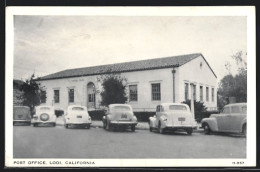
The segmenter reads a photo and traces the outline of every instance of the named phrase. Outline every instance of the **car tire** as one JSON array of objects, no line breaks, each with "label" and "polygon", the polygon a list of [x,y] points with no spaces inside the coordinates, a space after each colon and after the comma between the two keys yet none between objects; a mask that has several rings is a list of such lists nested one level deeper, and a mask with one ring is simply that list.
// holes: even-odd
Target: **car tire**
[{"label": "car tire", "polygon": [[56,123],[53,123],[53,127],[56,127]]},{"label": "car tire", "polygon": [[247,135],[247,126],[248,125],[244,124],[242,130],[243,135],[246,137]]},{"label": "car tire", "polygon": [[35,123],[34,125],[33,123],[33,127],[37,127],[39,125]]},{"label": "car tire", "polygon": [[164,134],[164,130],[165,129],[161,128],[161,123],[159,122],[158,126],[159,132],[160,134]]},{"label": "car tire", "polygon": [[211,134],[211,131],[209,125],[206,123],[204,126],[204,134],[209,135]]},{"label": "car tire", "polygon": [[110,126],[108,122],[106,122],[106,130],[109,130],[110,128]]},{"label": "car tire", "polygon": [[153,129],[152,128],[150,125],[150,120],[148,123],[149,127],[149,131],[152,132]]},{"label": "car tire", "polygon": [[88,129],[90,129],[90,124],[87,124],[86,127]]},{"label": "car tire", "polygon": [[103,129],[106,129],[106,122],[103,122]]},{"label": "car tire", "polygon": [[68,124],[65,124],[65,128],[68,129]]},{"label": "car tire", "polygon": [[191,128],[189,129],[187,129],[187,133],[188,135],[192,135],[193,129]]},{"label": "car tire", "polygon": [[135,132],[135,125],[131,125],[131,131],[134,132]]}]

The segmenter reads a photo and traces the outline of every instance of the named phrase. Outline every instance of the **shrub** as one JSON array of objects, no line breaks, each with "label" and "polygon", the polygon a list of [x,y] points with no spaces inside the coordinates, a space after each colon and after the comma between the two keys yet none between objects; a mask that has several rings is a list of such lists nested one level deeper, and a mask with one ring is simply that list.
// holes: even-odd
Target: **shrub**
[{"label": "shrub", "polygon": [[92,120],[102,120],[102,118],[105,114],[105,110],[96,110],[94,111],[88,111],[89,115],[90,115]]}]

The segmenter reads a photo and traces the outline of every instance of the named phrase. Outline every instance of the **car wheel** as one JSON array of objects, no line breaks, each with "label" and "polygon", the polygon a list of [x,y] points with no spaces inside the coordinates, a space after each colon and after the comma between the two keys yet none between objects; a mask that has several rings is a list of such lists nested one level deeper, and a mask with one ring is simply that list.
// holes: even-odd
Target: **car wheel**
[{"label": "car wheel", "polygon": [[56,127],[56,123],[53,123],[53,127]]},{"label": "car wheel", "polygon": [[68,129],[68,124],[65,124],[65,128]]},{"label": "car wheel", "polygon": [[206,123],[204,126],[204,134],[209,135],[211,132],[209,125]]},{"label": "car wheel", "polygon": [[247,125],[245,124],[244,123],[242,131],[244,136],[246,137],[247,135]]},{"label": "car wheel", "polygon": [[187,132],[188,135],[192,135],[193,129],[191,128],[192,129],[188,129]]},{"label": "car wheel", "polygon": [[106,129],[106,122],[103,122],[103,128]]},{"label": "car wheel", "polygon": [[35,127],[39,126],[35,123],[32,125]]},{"label": "car wheel", "polygon": [[164,130],[161,126],[161,123],[159,121],[158,130],[159,128],[159,133],[164,134]]},{"label": "car wheel", "polygon": [[88,129],[90,129],[90,124],[87,124],[86,127]]},{"label": "car wheel", "polygon": [[153,129],[152,128],[150,124],[150,120],[148,123],[149,127],[149,131],[152,132]]},{"label": "car wheel", "polygon": [[134,132],[135,130],[135,125],[131,125],[131,131]]}]

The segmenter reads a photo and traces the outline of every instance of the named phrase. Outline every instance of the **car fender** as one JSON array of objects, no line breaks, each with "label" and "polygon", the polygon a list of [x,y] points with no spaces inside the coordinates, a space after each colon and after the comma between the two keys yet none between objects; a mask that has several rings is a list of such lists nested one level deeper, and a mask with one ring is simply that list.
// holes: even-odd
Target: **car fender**
[{"label": "car fender", "polygon": [[149,117],[149,126],[153,128],[155,128],[156,127],[155,122],[156,122],[156,118],[154,117]]},{"label": "car fender", "polygon": [[[159,121],[161,124],[161,128],[165,128],[166,127],[166,123],[167,117],[163,116],[162,115],[159,119]],[[159,124],[159,123],[158,122],[158,124]]]},{"label": "car fender", "polygon": [[201,121],[201,125],[204,129],[205,124],[208,124],[210,129],[210,130],[214,131],[218,131],[218,127],[217,122],[215,118],[205,118]]},{"label": "car fender", "polygon": [[243,128],[243,125],[246,124],[247,124],[247,118],[244,118],[241,122],[240,128],[240,132],[242,132]]}]

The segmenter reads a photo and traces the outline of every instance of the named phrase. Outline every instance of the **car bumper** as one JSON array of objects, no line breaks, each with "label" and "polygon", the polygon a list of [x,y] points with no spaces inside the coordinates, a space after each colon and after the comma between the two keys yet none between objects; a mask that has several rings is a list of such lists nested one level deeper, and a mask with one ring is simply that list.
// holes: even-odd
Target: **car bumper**
[{"label": "car bumper", "polygon": [[177,126],[175,125],[176,126],[170,125],[166,125],[165,128],[168,129],[174,129],[172,130],[176,129],[174,130],[183,129],[190,129],[195,127],[191,125],[180,126],[182,125]]},{"label": "car bumper", "polygon": [[52,124],[57,122],[53,121],[49,121],[45,122],[41,121],[34,121],[30,123],[35,124],[51,124],[52,122]]},{"label": "car bumper", "polygon": [[115,125],[137,125],[137,122],[127,121],[110,121],[110,124]]},{"label": "car bumper", "polygon": [[31,121],[25,120],[13,120],[13,124],[15,125],[16,124],[31,124]]},{"label": "car bumper", "polygon": [[65,124],[72,125],[90,125],[92,123],[90,122],[69,122]]}]

